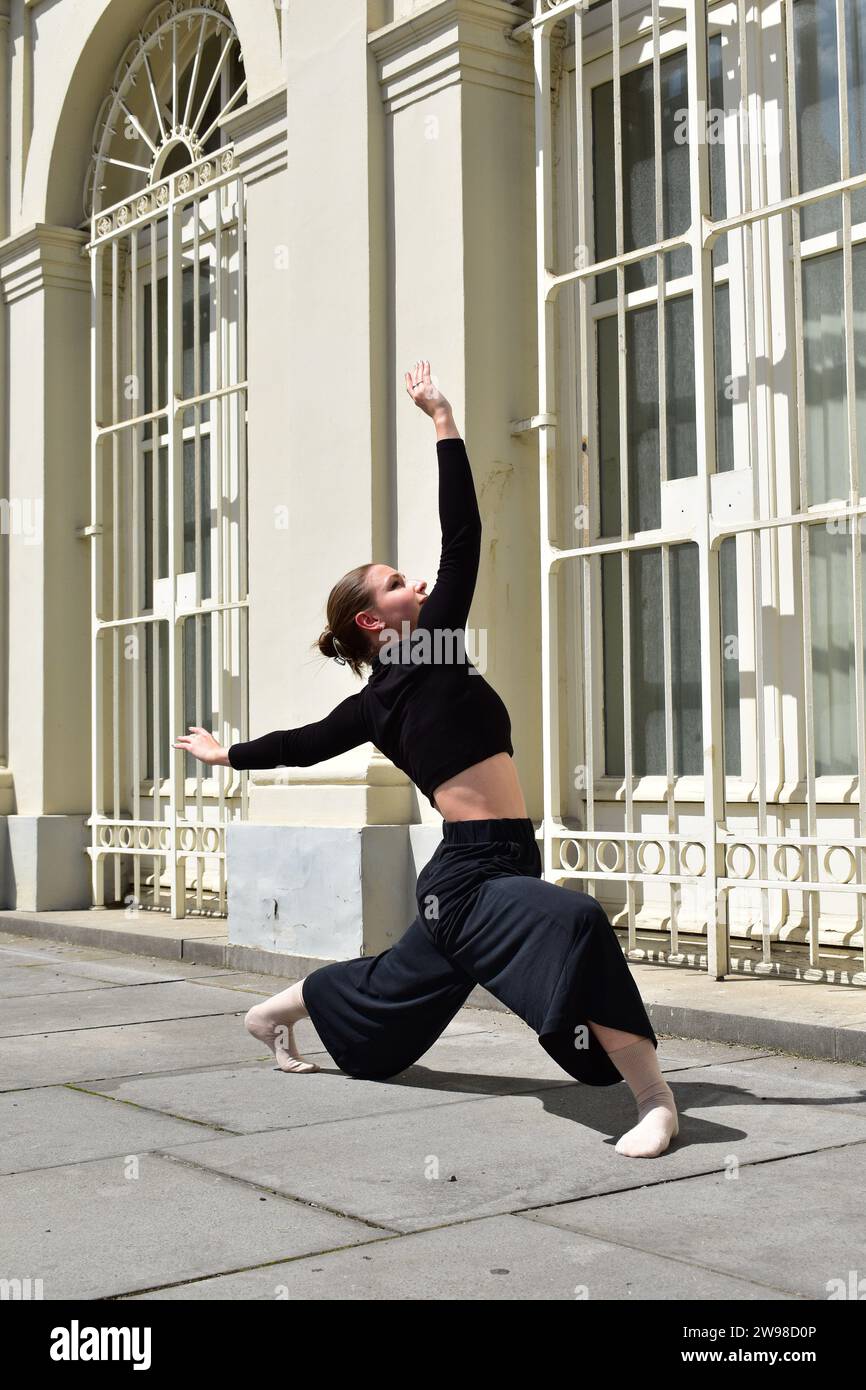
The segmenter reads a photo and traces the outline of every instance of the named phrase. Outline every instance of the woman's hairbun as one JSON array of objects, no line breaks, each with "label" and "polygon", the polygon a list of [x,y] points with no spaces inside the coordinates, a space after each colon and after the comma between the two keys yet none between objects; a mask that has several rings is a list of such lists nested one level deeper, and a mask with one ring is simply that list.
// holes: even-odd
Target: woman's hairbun
[{"label": "woman's hairbun", "polygon": [[318,646],[323,655],[329,658],[336,658],[338,655],[334,635],[330,628],[326,628],[321,634],[318,640]]},{"label": "woman's hairbun", "polygon": [[376,595],[369,582],[370,570],[374,568],[372,561],[347,573],[332,589],[328,599],[326,612],[327,624],[310,646],[318,648],[321,654],[342,664],[348,665],[354,674],[360,677],[365,666],[372,664],[376,648],[355,623],[355,618],[358,613],[375,605]]}]

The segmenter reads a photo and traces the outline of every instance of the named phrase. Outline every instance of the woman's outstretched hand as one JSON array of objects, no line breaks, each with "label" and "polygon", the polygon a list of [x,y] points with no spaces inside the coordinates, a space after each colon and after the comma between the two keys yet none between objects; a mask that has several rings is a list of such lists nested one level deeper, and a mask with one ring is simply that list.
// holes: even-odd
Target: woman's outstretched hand
[{"label": "woman's outstretched hand", "polygon": [[451,412],[451,405],[432,380],[429,359],[416,362],[413,372],[405,372],[405,381],[407,392],[418,407],[431,418]]},{"label": "woman's outstretched hand", "polygon": [[190,753],[200,760],[208,764],[229,765],[227,753],[211,733],[199,726],[189,726],[191,732],[186,735],[181,735],[172,746]]}]

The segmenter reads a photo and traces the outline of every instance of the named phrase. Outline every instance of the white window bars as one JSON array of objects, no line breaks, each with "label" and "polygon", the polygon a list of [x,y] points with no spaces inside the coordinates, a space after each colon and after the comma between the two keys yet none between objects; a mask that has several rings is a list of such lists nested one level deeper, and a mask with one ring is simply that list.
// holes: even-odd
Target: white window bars
[{"label": "white window bars", "polygon": [[[91,572],[92,576],[92,869],[94,906],[125,902],[132,916],[144,909],[226,915],[225,828],[230,819],[246,816],[246,775],[204,764],[171,744],[192,724],[208,728],[224,745],[247,735],[246,274],[244,185],[231,148],[222,144],[219,122],[245,88],[236,36],[221,8],[189,4],[160,6],[122,63],[111,94],[117,110],[97,123],[91,202],[92,334]],[[151,148],[150,164],[116,160],[120,103],[133,143]],[[105,208],[103,192],[123,186],[126,196]],[[147,75],[133,94],[129,74]],[[114,141],[102,138],[114,120]]]},{"label": "white window bars", "polygon": [[860,485],[858,449],[866,446],[866,348],[856,332],[866,305],[866,12],[852,0],[729,0],[707,6],[660,0],[566,0],[553,6],[536,0],[533,15],[512,33],[533,43],[536,89],[539,412],[528,425],[539,428],[542,579],[544,862],[546,876],[600,896],[634,957],[703,962],[714,977],[739,969],[866,982],[864,944],[866,735],[862,543],[866,498]]}]

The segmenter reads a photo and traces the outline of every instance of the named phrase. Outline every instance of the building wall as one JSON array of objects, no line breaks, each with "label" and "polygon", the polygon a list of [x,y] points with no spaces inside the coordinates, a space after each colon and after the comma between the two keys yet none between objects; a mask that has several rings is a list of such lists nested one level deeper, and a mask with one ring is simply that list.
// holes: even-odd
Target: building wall
[{"label": "building wall", "polygon": [[[241,38],[249,92],[225,125],[248,171],[249,449],[249,735],[317,720],[360,683],[312,650],[332,584],[351,566],[373,558],[434,579],[439,547],[434,432],[403,392],[403,373],[419,356],[430,358],[466,439],[485,525],[485,544],[469,628],[485,638],[486,674],[510,705],[517,762],[531,815],[539,812],[537,477],[532,435],[511,435],[511,421],[531,414],[535,393],[532,51],[508,37],[516,8],[499,0],[290,3],[236,0],[228,6]],[[20,907],[89,905],[88,818],[91,806],[90,540],[82,534],[90,521],[89,275],[82,191],[96,119],[124,49],[154,8],[138,0],[0,2],[5,110],[0,140],[5,168],[0,249],[5,397],[1,433],[4,494],[42,504],[44,541],[10,533],[2,592],[7,703],[0,729],[5,768],[0,776],[0,811],[31,830],[26,871],[8,873],[3,900]],[[438,838],[439,818],[404,776],[368,745],[316,767],[249,774],[248,823],[254,827],[393,827],[394,890],[367,930],[391,937],[407,922],[406,826],[421,826],[422,860]],[[62,856],[41,851],[40,831],[51,817],[69,818],[75,843]],[[231,906],[247,937],[258,907],[237,897]],[[311,890],[310,920],[328,917],[326,885]],[[357,884],[357,939],[363,949],[365,890]]]},{"label": "building wall", "polygon": [[[552,437],[525,425],[539,408],[539,360],[552,361],[557,429],[552,476],[551,542],[567,549],[580,469],[598,465],[594,404],[585,457],[576,404],[594,366],[579,359],[575,298],[557,296],[553,352],[539,345],[536,89],[533,43],[511,33],[534,6],[502,0],[226,0],[243,48],[247,100],[224,120],[244,181],[247,220],[249,656],[234,739],[315,721],[360,685],[347,668],[325,661],[311,645],[324,624],[328,590],[349,567],[374,559],[434,580],[439,552],[434,432],[404,394],[403,373],[420,357],[430,358],[467,442],[485,527],[481,567],[469,623],[470,649],[511,710],[515,756],[532,819],[542,819],[542,664],[557,656],[550,774],[549,876],[596,893],[614,920],[635,923],[624,879],[572,875],[555,854],[587,815],[586,789],[573,776],[585,766],[587,736],[601,740],[601,704],[587,730],[583,687],[602,693],[600,608],[585,653],[580,586],[565,576],[549,653],[542,653],[539,443]],[[156,11],[148,0],[0,0],[0,490],[9,514],[0,575],[0,892],[5,906],[63,908],[115,901],[93,873],[92,623],[90,273],[83,191],[98,117],[125,51]],[[219,788],[230,787],[224,864],[207,872],[227,879],[230,936],[312,957],[378,949],[398,938],[414,911],[413,878],[439,839],[440,819],[404,775],[368,744],[312,768],[279,768],[206,783],[203,822],[220,819]],[[789,578],[791,531],[774,538],[787,566],[762,572],[763,688],[755,693],[753,669],[740,665],[744,773],[728,779],[724,831],[754,843],[758,776],[754,708],[763,703],[767,735],[762,755],[769,835],[802,836],[804,760],[799,597]],[[780,513],[796,509],[796,378],[791,356],[773,356],[791,322],[791,282],[780,218],[759,241],[754,342],[746,334],[742,281],[732,295],[732,338],[757,356],[761,388],[736,403],[737,468],[712,479],[714,512],[739,516],[753,479],[758,506]],[[580,203],[588,211],[593,188],[575,192],[574,50],[559,28],[550,45],[552,238],[547,265],[569,267]],[[704,773],[680,777],[671,803],[661,774],[637,779],[634,827],[654,847],[672,805],[699,858],[706,833],[708,727],[704,706]],[[792,880],[768,895],[742,874],[747,903],[735,925],[756,939],[804,941],[812,908]],[[762,0],[747,39],[752,86],[774,110],[786,110],[780,0]],[[637,909],[662,944],[677,892],[684,930],[705,930],[689,894],[647,874]],[[855,824],[847,778],[818,796],[820,833],[836,856]],[[583,15],[586,83],[611,69],[610,7],[594,4]],[[820,904],[821,943],[858,946],[856,899],[827,891]],[[595,828],[622,848],[623,794],[621,774],[598,778]],[[652,58],[643,0],[620,3],[626,67]],[[785,197],[789,170],[767,147],[751,163],[755,204]],[[701,473],[667,482],[669,519],[685,508],[707,529]],[[738,26],[734,5],[713,5],[731,53]],[[664,14],[666,52],[681,44],[682,15]],[[739,636],[749,648],[754,605],[742,589]],[[736,540],[745,575],[751,540]],[[174,884],[171,911],[189,908]]]}]

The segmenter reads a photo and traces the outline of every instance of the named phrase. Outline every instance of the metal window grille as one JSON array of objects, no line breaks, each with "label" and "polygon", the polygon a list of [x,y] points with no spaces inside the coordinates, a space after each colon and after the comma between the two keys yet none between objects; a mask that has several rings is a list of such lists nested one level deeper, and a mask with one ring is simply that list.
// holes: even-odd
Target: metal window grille
[{"label": "metal window grille", "polygon": [[228,821],[246,816],[246,775],[203,763],[171,745],[194,724],[211,731],[224,746],[247,735],[246,251],[244,183],[232,148],[223,143],[219,122],[243,98],[246,86],[236,31],[223,5],[182,2],[159,6],[124,55],[97,125],[85,203],[91,218],[92,332],[91,572],[92,576],[92,870],[94,906],[125,902],[133,914],[141,909],[226,915],[225,832]]},{"label": "metal window grille", "polygon": [[600,897],[633,957],[703,963],[716,978],[737,969],[866,983],[864,943],[866,737],[862,491],[858,451],[866,445],[866,350],[857,331],[866,305],[866,12],[852,0],[729,0],[709,5],[659,0],[534,0],[532,15],[511,32],[534,46],[539,370],[538,414],[513,429],[537,428],[539,437],[542,581],[544,865],[546,877]]}]

